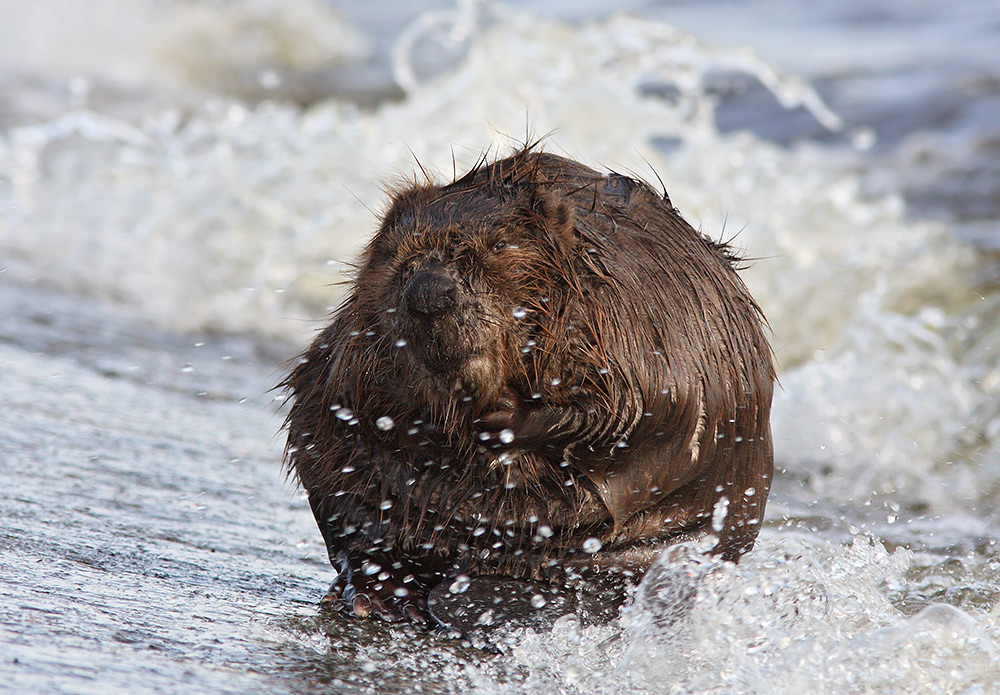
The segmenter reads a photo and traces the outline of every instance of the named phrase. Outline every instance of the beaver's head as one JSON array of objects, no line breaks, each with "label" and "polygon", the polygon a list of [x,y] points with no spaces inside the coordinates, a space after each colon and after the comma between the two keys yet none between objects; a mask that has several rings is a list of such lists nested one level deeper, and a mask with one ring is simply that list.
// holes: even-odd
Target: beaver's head
[{"label": "beaver's head", "polygon": [[496,401],[507,383],[525,374],[546,319],[552,316],[564,291],[566,268],[572,265],[571,254],[575,242],[570,207],[559,198],[524,180],[501,180],[486,168],[478,178],[467,178],[445,187],[416,186],[396,194],[379,230],[366,251],[357,281],[358,301],[377,316],[385,344],[391,344],[395,358],[406,363],[396,373],[412,374],[415,384],[444,397],[465,396],[477,411]]}]

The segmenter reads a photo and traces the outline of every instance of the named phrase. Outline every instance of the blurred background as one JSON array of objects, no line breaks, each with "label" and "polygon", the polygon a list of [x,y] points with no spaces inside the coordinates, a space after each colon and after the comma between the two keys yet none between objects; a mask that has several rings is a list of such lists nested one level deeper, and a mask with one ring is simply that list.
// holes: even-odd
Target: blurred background
[{"label": "blurred background", "polygon": [[[195,691],[224,691],[229,662],[244,664],[232,687],[298,692],[338,683],[349,690],[389,670],[384,690],[406,692],[433,653],[447,673],[437,690],[614,692],[842,692],[992,691],[996,687],[1000,449],[1000,4],[990,0],[852,0],[831,4],[776,0],[481,2],[377,0],[0,0],[0,366],[2,510],[0,569],[10,570],[1,633],[15,655],[0,665],[23,690],[79,692],[90,680],[123,689],[137,678],[151,688],[178,692],[187,668]],[[386,185],[427,171],[444,182],[488,152],[497,156],[542,135],[548,150],[664,184],[680,213],[709,236],[732,240],[753,261],[743,275],[770,320],[782,383],[772,412],[778,472],[759,548],[706,597],[696,646],[677,643],[647,620],[596,633],[557,632],[541,643],[523,636],[500,647],[500,665],[433,643],[394,671],[378,655],[402,659],[389,631],[363,638],[315,623],[313,604],[331,575],[305,505],[280,482],[280,397],[268,391],[337,303],[352,260],[375,228]],[[68,585],[77,587],[76,610],[56,598]],[[614,636],[603,662],[585,657]],[[142,649],[155,644],[162,653],[151,667]],[[212,617],[210,628],[192,618],[191,606]]]}]

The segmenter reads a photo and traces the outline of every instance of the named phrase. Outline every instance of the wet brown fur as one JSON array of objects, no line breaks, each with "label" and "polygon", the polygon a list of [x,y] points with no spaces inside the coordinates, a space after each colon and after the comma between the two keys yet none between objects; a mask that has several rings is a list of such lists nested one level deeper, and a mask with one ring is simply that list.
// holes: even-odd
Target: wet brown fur
[{"label": "wet brown fur", "polygon": [[[641,182],[614,174],[605,176],[574,161],[528,148],[498,162],[484,162],[448,186],[414,185],[396,190],[379,230],[366,249],[348,297],[285,381],[294,399],[288,420],[287,459],[307,492],[332,558],[371,559],[382,565],[416,571],[427,582],[458,572],[537,578],[549,574],[551,565],[643,556],[642,548],[705,533],[721,497],[729,501],[716,552],[733,561],[754,545],[773,471],[769,413],[775,374],[760,312],[734,269],[738,259],[726,245],[710,241],[685,222],[666,199]],[[404,287],[422,268],[457,283],[457,307],[431,325],[407,308]],[[481,422],[513,396],[528,419],[546,422],[546,435],[519,446],[481,443]],[[601,540],[602,550],[592,557],[580,548],[590,536]],[[376,424],[385,416],[395,425],[386,431]]]}]

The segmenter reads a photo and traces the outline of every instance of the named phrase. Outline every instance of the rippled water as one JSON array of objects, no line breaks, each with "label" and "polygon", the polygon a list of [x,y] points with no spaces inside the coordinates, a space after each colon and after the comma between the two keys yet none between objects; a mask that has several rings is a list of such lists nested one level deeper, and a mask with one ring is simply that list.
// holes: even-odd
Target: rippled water
[{"label": "rippled water", "polygon": [[[605,18],[599,3],[555,3],[539,18],[524,1],[505,8],[444,2],[416,5],[253,0],[230,3],[42,0],[0,2],[0,357],[0,682],[13,693],[162,692],[793,693],[1000,692],[1000,557],[996,544],[1000,487],[1000,294],[997,289],[1000,228],[998,10],[992,2],[853,2],[805,7],[786,1],[620,4],[637,15]],[[315,606],[333,572],[303,497],[280,469],[281,396],[271,388],[338,298],[347,263],[372,230],[386,180],[424,168],[445,179],[481,155],[547,132],[549,150],[663,182],[682,214],[712,235],[732,238],[756,261],[744,276],[770,319],[782,374],[773,414],[778,473],[760,543],[738,566],[720,565],[679,547],[650,571],[620,620],[592,627],[566,616],[549,629],[497,631],[460,640],[377,623],[329,620]]]}]

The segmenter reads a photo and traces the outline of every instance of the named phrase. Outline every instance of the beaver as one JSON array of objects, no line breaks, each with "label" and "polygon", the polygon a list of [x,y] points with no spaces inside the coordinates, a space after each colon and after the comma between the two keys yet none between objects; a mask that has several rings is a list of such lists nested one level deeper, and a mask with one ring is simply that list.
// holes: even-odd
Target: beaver
[{"label": "beaver", "polygon": [[442,582],[482,575],[548,581],[563,567],[643,569],[671,542],[712,534],[718,539],[711,552],[733,562],[751,548],[759,531],[774,467],[769,419],[775,373],[762,312],[737,274],[741,260],[729,245],[708,239],[685,221],[664,194],[629,176],[602,172],[530,146],[497,161],[484,160],[450,184],[416,183],[396,189],[374,237],[363,252],[345,300],[284,381],[290,396],[286,460],[302,484],[338,575],[324,602],[357,615],[427,622],[427,593]]}]

